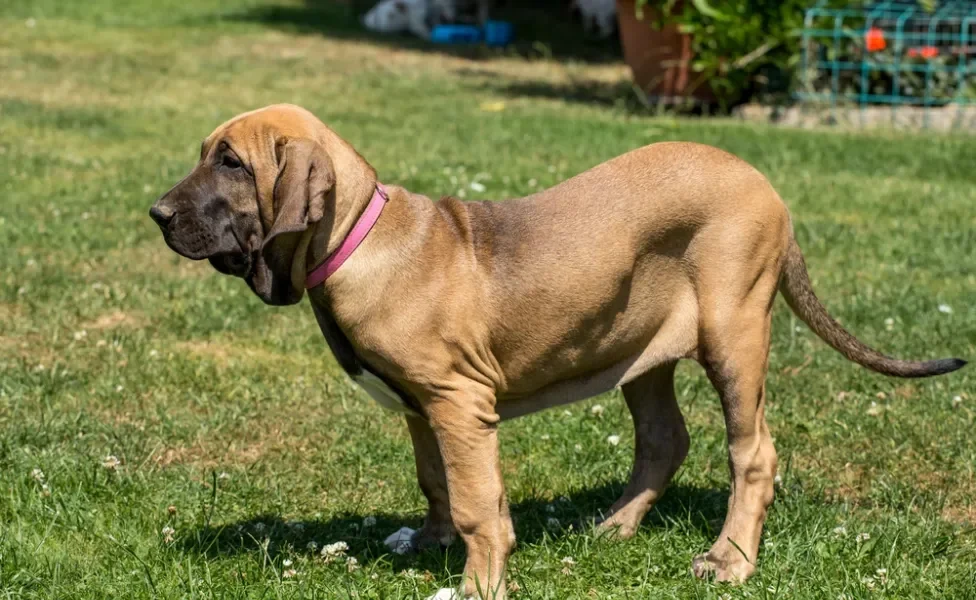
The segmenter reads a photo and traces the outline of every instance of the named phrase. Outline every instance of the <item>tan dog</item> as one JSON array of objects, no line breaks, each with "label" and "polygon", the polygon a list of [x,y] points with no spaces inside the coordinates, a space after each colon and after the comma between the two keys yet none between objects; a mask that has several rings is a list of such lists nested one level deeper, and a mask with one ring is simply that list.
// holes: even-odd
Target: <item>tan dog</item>
[{"label": "tan dog", "polygon": [[[689,438],[672,388],[675,363],[687,357],[702,364],[721,398],[727,425],[732,487],[725,526],[711,550],[693,561],[696,574],[741,581],[753,572],[776,469],[776,455],[764,417],[771,311],[777,290],[814,332],[849,359],[886,376],[917,377],[947,373],[966,364],[958,359],[913,362],[891,359],[865,346],[832,319],[813,293],[787,209],[763,175],[741,160],[716,148],[690,143],[659,143],[629,152],[536,195],[500,203],[433,201],[390,185],[388,203],[368,237],[334,275],[308,291],[312,307],[340,364],[360,380],[373,373],[372,394],[403,399],[420,483],[430,509],[414,544],[448,543],[458,532],[466,544],[465,593],[504,596],[504,568],[515,541],[499,465],[497,427],[501,420],[592,396],[620,386],[635,423],[635,461],[629,484],[602,527],[628,538],[663,492],[688,452]],[[198,165],[150,210],[173,250],[192,259],[208,258],[219,271],[239,276],[268,304],[292,304],[303,298],[305,276],[342,245],[378,187],[375,171],[356,151],[310,113],[296,106],[278,105],[241,115],[220,126],[204,141]]]}]

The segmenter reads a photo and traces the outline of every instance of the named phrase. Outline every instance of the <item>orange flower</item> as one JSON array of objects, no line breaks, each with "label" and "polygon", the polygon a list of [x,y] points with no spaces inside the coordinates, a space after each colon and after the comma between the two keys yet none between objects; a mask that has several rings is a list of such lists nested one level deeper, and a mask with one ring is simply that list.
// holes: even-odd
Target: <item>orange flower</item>
[{"label": "orange flower", "polygon": [[939,49],[931,45],[918,48],[910,48],[907,53],[909,57],[915,58],[922,57],[920,58],[931,59],[936,58],[939,54]]},{"label": "orange flower", "polygon": [[879,28],[875,27],[871,27],[865,34],[865,41],[866,49],[870,52],[875,52],[883,50],[886,48],[886,42],[883,31]]}]

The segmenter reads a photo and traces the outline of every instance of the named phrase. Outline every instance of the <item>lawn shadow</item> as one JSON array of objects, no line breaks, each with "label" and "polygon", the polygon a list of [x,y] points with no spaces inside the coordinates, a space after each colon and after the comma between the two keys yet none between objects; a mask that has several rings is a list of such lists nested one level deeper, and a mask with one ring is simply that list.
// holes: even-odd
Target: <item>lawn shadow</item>
[{"label": "lawn shadow", "polygon": [[[419,529],[423,520],[423,514],[381,513],[347,513],[324,520],[285,521],[278,515],[267,514],[228,524],[203,526],[183,537],[182,545],[184,550],[212,558],[249,553],[266,554],[273,560],[276,555],[319,554],[326,545],[341,541],[349,545],[345,555],[354,557],[361,565],[385,558],[393,572],[409,568],[437,572],[445,568],[452,574],[461,573],[464,561],[464,548],[460,540],[447,549],[434,548],[404,555],[393,554],[383,543],[385,537],[404,526]],[[623,490],[625,483],[619,482],[581,490],[555,500],[532,498],[513,504],[511,509],[519,545],[529,545],[573,535],[594,535],[593,519],[607,509]],[[689,524],[711,538],[717,533],[726,510],[728,491],[675,484],[644,520],[642,529],[661,529],[675,526],[678,522]]]},{"label": "lawn shadow", "polygon": [[368,31],[360,22],[360,18],[374,4],[376,0],[354,0],[345,4],[329,0],[304,0],[301,4],[286,6],[272,4],[259,6],[226,18],[243,22],[260,23],[271,27],[308,34],[317,34],[336,39],[363,41],[392,48],[406,48],[417,51],[443,54],[477,60],[485,60],[502,56],[520,56],[528,58],[548,58],[590,63],[606,63],[620,61],[622,54],[618,38],[614,36],[602,40],[590,39],[584,36],[582,26],[561,0],[541,0],[531,3],[522,3],[511,0],[495,10],[492,17],[512,22],[515,28],[515,42],[504,48],[490,48],[480,44],[462,45],[435,44],[421,40],[409,34],[395,35],[382,35]]}]

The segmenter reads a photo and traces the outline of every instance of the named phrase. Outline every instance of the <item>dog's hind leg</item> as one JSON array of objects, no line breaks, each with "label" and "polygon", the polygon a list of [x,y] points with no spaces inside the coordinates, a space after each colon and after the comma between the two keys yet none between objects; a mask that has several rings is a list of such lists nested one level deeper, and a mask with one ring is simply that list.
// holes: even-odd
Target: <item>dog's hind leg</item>
[{"label": "dog's hind leg", "polygon": [[716,310],[702,323],[703,363],[711,381],[718,391],[722,403],[726,424],[728,441],[731,488],[726,519],[720,535],[709,551],[693,560],[693,571],[700,577],[714,576],[721,581],[743,581],[755,571],[760,539],[768,508],[773,499],[777,457],[765,419],[766,377],[770,339],[770,312],[772,292],[766,294],[764,290],[737,304],[730,303],[725,310]]},{"label": "dog's hind leg", "polygon": [[635,456],[630,480],[623,494],[612,507],[610,516],[599,525],[599,529],[621,538],[629,538],[636,532],[644,516],[661,496],[671,479],[686,457],[689,447],[689,436],[674,394],[673,378],[676,363],[671,363],[656,368],[623,386],[623,394],[634,421],[635,435]]}]

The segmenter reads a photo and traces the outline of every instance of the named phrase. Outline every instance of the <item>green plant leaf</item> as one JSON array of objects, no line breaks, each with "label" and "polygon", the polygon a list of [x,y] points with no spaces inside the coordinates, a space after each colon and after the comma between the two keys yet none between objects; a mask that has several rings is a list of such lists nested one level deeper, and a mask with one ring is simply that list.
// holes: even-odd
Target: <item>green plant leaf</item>
[{"label": "green plant leaf", "polygon": [[729,20],[728,16],[720,12],[714,8],[705,0],[691,0],[696,9],[704,15],[717,20]]}]

